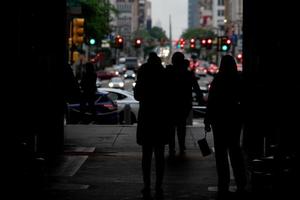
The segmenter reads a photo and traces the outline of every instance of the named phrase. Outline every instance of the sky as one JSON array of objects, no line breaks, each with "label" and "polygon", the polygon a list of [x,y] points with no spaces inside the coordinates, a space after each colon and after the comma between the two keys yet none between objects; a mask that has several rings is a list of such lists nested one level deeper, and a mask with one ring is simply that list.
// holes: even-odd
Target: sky
[{"label": "sky", "polygon": [[152,4],[152,26],[156,26],[158,25],[165,30],[167,37],[169,37],[169,18],[171,15],[172,29],[172,39],[178,39],[183,31],[187,28],[188,19],[187,14],[187,10],[188,0],[149,0]]}]

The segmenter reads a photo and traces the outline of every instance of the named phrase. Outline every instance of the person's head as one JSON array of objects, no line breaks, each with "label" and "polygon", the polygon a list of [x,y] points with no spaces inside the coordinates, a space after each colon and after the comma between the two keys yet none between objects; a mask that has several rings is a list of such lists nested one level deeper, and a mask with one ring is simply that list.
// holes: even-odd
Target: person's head
[{"label": "person's head", "polygon": [[226,76],[234,76],[238,74],[236,61],[235,60],[233,56],[229,55],[224,55],[221,60],[219,71],[218,73]]},{"label": "person's head", "polygon": [[184,54],[180,52],[175,52],[172,57],[172,64],[175,65],[179,65],[183,64],[184,60]]},{"label": "person's head", "polygon": [[161,60],[157,55],[155,52],[150,52],[149,55],[147,62],[153,64],[161,64]]},{"label": "person's head", "polygon": [[154,52],[150,52],[148,58],[149,59],[146,61],[151,62],[156,61],[154,60],[158,57],[156,53]]}]

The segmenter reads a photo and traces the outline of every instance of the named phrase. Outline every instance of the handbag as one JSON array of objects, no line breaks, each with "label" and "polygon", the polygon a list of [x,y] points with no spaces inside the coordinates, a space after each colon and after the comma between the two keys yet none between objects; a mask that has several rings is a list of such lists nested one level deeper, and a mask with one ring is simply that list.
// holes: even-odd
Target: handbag
[{"label": "handbag", "polygon": [[212,152],[209,146],[206,138],[207,133],[205,130],[205,134],[204,138],[198,140],[197,142],[199,146],[201,152],[204,157],[210,155]]}]

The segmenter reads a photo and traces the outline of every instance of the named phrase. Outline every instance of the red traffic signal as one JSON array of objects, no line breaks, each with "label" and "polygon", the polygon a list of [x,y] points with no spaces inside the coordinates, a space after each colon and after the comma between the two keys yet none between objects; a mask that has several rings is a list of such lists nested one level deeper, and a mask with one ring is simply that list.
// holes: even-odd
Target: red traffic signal
[{"label": "red traffic signal", "polygon": [[221,43],[220,50],[224,52],[228,52],[229,51],[231,47],[231,43],[232,43],[230,39],[227,37],[225,36],[221,38]]},{"label": "red traffic signal", "polygon": [[207,44],[207,40],[205,39],[201,39],[201,47],[206,47]]},{"label": "red traffic signal", "polygon": [[123,49],[121,48],[123,48],[124,40],[122,36],[118,35],[115,39],[115,48]]},{"label": "red traffic signal", "polygon": [[180,48],[183,49],[185,44],[185,41],[182,37],[180,40]]},{"label": "red traffic signal", "polygon": [[138,38],[139,39],[135,39],[135,48],[140,48],[142,43],[142,40]]},{"label": "red traffic signal", "polygon": [[196,39],[192,38],[190,40],[190,48],[193,49],[194,49],[196,45],[195,44],[195,40]]},{"label": "red traffic signal", "polygon": [[206,41],[206,47],[207,49],[211,49],[212,48],[212,44],[213,42],[212,38],[207,38]]},{"label": "red traffic signal", "polygon": [[236,56],[237,61],[240,63],[241,63],[243,58],[242,53],[238,53]]}]

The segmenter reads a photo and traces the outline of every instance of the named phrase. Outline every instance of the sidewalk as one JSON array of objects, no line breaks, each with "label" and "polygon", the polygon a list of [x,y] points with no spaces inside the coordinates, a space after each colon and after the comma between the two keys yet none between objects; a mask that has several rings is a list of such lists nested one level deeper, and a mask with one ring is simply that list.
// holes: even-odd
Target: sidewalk
[{"label": "sidewalk", "polygon": [[[58,165],[49,172],[47,178],[47,185],[42,195],[44,200],[90,200],[94,199],[113,200],[132,200],[141,199],[140,191],[143,187],[141,165],[141,147],[135,143],[135,137],[136,125],[123,126],[107,125],[67,125],[65,128],[65,150]],[[167,200],[181,199],[198,200],[212,200],[216,198],[217,187],[216,189],[217,178],[215,166],[214,154],[203,157],[196,142],[205,135],[202,122],[187,127],[187,133],[186,142],[187,150],[185,155],[177,155],[174,160],[168,159],[168,148],[166,145],[166,163],[164,184],[165,198]],[[210,132],[207,136],[208,143],[213,149],[212,135]],[[233,177],[231,177],[232,183],[231,190],[235,191]],[[154,173],[153,174],[153,184],[155,180]],[[177,153],[178,151],[178,146],[176,141]]]},{"label": "sidewalk", "polygon": [[[60,165],[50,172],[48,178],[48,184],[44,193],[44,199],[59,200],[65,199],[80,200],[103,199],[104,200],[141,199],[140,191],[143,187],[141,165],[141,150],[135,141],[135,134],[136,126],[90,125],[67,125],[65,128],[65,152],[61,159]],[[164,185],[165,195],[165,199],[215,199],[215,194],[216,174],[214,158],[213,154],[203,158],[197,145],[196,141],[204,136],[203,126],[197,125],[187,127],[187,135],[186,142],[187,150],[185,155],[176,157],[173,161],[168,159],[168,147],[166,147],[166,163]],[[212,135],[208,133],[208,141],[212,147]],[[156,180],[154,176],[152,180]]]}]

